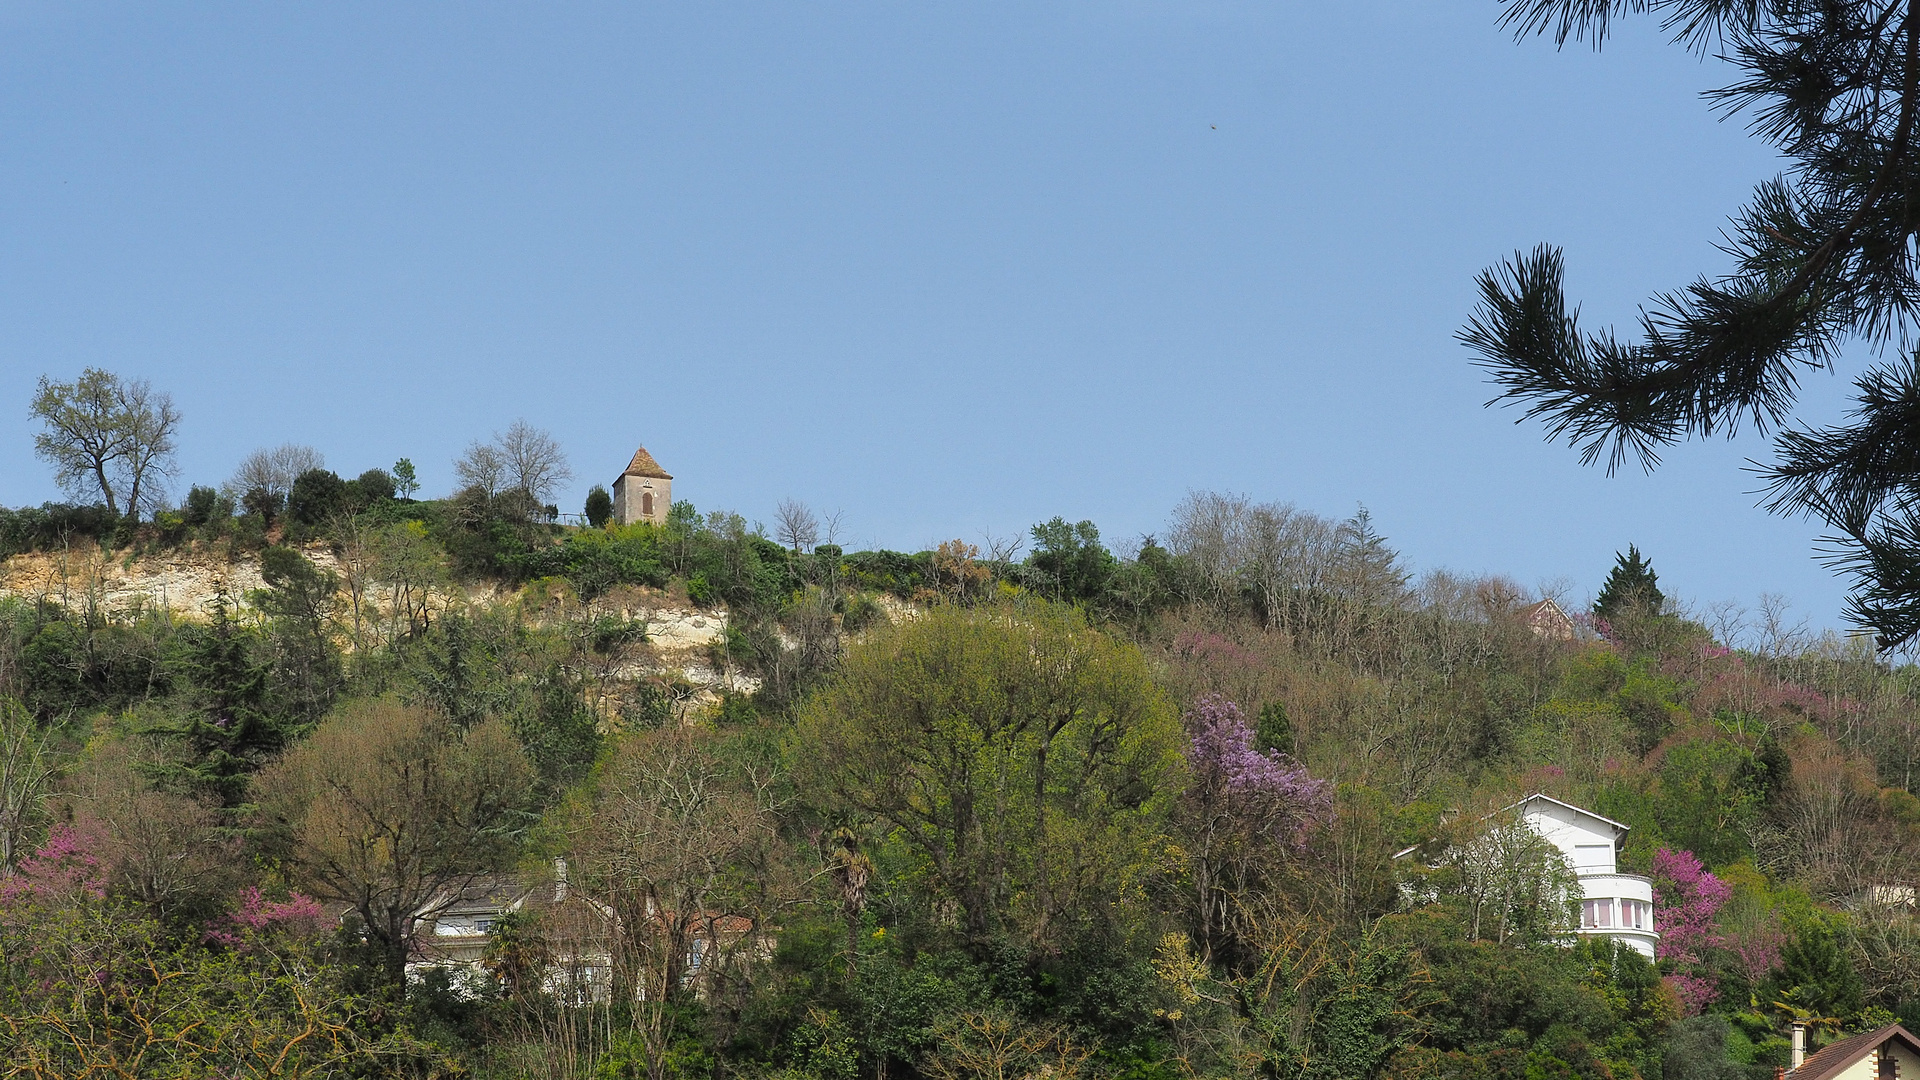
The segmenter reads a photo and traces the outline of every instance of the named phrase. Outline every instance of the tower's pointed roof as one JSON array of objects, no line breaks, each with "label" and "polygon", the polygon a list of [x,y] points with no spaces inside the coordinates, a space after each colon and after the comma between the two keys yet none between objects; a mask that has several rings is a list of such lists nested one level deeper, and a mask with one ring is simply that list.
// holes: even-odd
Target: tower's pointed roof
[{"label": "tower's pointed roof", "polygon": [[671,480],[672,476],[665,472],[645,448],[641,447],[636,452],[622,475]]}]

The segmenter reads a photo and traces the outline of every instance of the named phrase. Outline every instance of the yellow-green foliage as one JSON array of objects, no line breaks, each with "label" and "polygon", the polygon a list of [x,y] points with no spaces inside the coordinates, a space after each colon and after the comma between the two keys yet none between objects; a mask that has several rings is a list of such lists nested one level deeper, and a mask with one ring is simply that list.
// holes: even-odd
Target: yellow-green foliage
[{"label": "yellow-green foliage", "polygon": [[931,868],[939,887],[964,910],[970,933],[985,934],[1010,923],[1043,935],[1058,921],[1070,923],[1113,900],[1140,901],[1140,883],[1162,858],[1164,831],[1183,767],[1178,717],[1136,648],[1089,626],[1083,614],[1069,607],[1036,601],[1016,606],[936,606],[917,617],[877,630],[851,647],[839,673],[802,709],[792,743],[800,781],[833,803],[886,820]]}]

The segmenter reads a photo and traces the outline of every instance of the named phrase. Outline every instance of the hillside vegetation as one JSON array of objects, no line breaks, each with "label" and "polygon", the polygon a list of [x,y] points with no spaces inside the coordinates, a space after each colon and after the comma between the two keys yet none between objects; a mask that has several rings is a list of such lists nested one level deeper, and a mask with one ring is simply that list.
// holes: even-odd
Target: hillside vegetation
[{"label": "hillside vegetation", "polygon": [[[256,569],[196,611],[107,601],[85,572],[64,592],[12,582],[0,606],[0,1000],[10,1069],[27,1076],[926,1077],[1764,1077],[1785,1060],[1786,1023],[1811,1021],[1818,1041],[1920,1013],[1920,843],[1914,675],[1859,641],[1791,635],[1772,620],[1676,611],[1638,551],[1623,557],[1594,612],[1542,623],[1534,597],[1505,579],[1411,574],[1364,513],[1344,522],[1228,496],[1195,495],[1173,510],[1166,532],[1117,556],[1091,522],[1036,524],[1024,551],[846,552],[795,525],[777,542],[735,515],[675,504],[665,525],[561,526],[521,489],[410,501],[380,469],[349,482],[312,468],[281,497],[199,489],[141,524],[73,505],[0,514],[0,553],[85,565],[169,559]],[[1622,869],[1655,877],[1663,913],[1660,961],[1568,933],[1575,917],[1550,856],[1487,852],[1499,809],[1539,790],[1630,824]],[[610,995],[583,997],[562,969],[580,930],[560,903],[503,920],[477,977],[404,976],[435,899],[505,873],[554,886],[559,859],[567,894],[621,913]],[[647,610],[665,606],[713,615],[698,686],[648,638]]]}]

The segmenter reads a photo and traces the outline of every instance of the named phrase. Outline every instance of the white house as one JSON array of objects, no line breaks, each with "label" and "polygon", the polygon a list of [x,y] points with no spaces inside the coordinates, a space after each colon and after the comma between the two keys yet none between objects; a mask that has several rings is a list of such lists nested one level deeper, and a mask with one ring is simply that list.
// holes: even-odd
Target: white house
[{"label": "white house", "polygon": [[478,879],[462,890],[437,897],[420,915],[422,932],[406,965],[408,978],[418,980],[434,969],[447,972],[457,993],[473,997],[490,977],[486,970],[487,954],[500,919],[513,914],[540,915],[547,960],[544,988],[564,1001],[580,1004],[604,1001],[611,985],[612,960],[609,936],[616,921],[607,906],[570,892],[565,860],[555,860],[553,877],[530,880],[514,876],[490,876]]},{"label": "white house", "polygon": [[1579,933],[1585,936],[1599,936],[1619,940],[1652,959],[1659,936],[1656,929],[1652,880],[1639,875],[1620,873],[1617,867],[1618,848],[1628,830],[1628,826],[1543,794],[1532,794],[1509,808],[1523,823],[1561,850],[1574,870],[1582,890],[1582,900]]},{"label": "white house", "polygon": [[[418,914],[422,931],[405,968],[409,978],[418,981],[435,970],[446,972],[456,992],[468,997],[477,994],[491,976],[487,971],[488,953],[501,919],[513,914],[533,916],[544,958],[543,989],[570,1004],[605,1003],[611,994],[614,972],[614,948],[622,920],[609,905],[570,888],[566,860],[555,859],[551,877],[491,876],[477,879],[459,891],[443,893]],[[701,978],[716,951],[745,943],[763,959],[771,958],[773,944],[750,919],[712,910],[693,915],[681,979],[691,985]],[[647,921],[662,930],[671,921],[657,912],[650,898],[646,905]]]}]

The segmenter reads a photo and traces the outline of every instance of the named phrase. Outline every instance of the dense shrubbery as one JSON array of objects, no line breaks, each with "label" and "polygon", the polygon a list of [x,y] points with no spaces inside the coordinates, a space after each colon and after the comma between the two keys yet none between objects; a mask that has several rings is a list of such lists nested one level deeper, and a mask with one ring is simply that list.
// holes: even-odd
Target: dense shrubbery
[{"label": "dense shrubbery", "polygon": [[[8,544],[72,550],[73,589],[40,602],[0,601],[0,699],[0,828],[32,903],[0,904],[0,989],[8,1017],[219,1013],[220,1050],[182,1052],[176,1072],[238,1070],[287,1031],[286,986],[327,986],[311,1067],[402,1074],[456,1067],[481,1076],[817,1077],[1206,1077],[1767,1076],[1784,1057],[1782,1003],[1847,1030],[1920,1014],[1920,923],[1909,908],[1857,904],[1877,886],[1920,878],[1915,677],[1852,642],[1724,640],[1649,596],[1543,636],[1510,583],[1432,574],[1413,584],[1364,514],[1345,522],[1208,495],[1183,504],[1165,541],[1116,557],[1091,524],[1042,523],[1024,561],[954,541],[915,555],[772,542],[733,514],[698,515],[682,502],[664,525],[566,529],[514,493],[401,502],[380,475],[348,480],[309,468],[277,506],[199,488],[130,536],[51,529],[54,508],[8,516]],[[402,987],[396,976],[422,889],[565,858],[572,895],[659,920],[619,945],[619,1004],[579,1010],[548,993],[572,908],[530,911],[501,926],[477,997],[444,979]],[[1658,966],[1599,942],[1567,947],[1563,867],[1526,842],[1499,847],[1501,874],[1483,872],[1487,814],[1535,789],[1631,824],[1622,868],[1657,878],[1665,937]],[[86,580],[103,542],[256,548],[266,587],[195,619],[102,610]],[[640,677],[650,652],[632,588],[727,608],[727,635],[700,662],[758,679],[759,691],[707,700],[672,672]],[[90,933],[150,959],[171,981],[61,997],[60,946]],[[137,1038],[107,1026],[101,1047],[18,1040],[8,1065],[138,1049]],[[356,908],[341,934],[292,929],[310,897]],[[451,602],[459,579],[522,589],[492,606]],[[330,546],[331,571],[270,536]],[[50,936],[26,940],[23,911]]]},{"label": "dense shrubbery", "polygon": [[10,510],[0,506],[0,557],[31,551],[53,549],[75,543],[99,542],[113,537],[119,524],[102,505],[81,506],[48,502],[41,507]]}]

